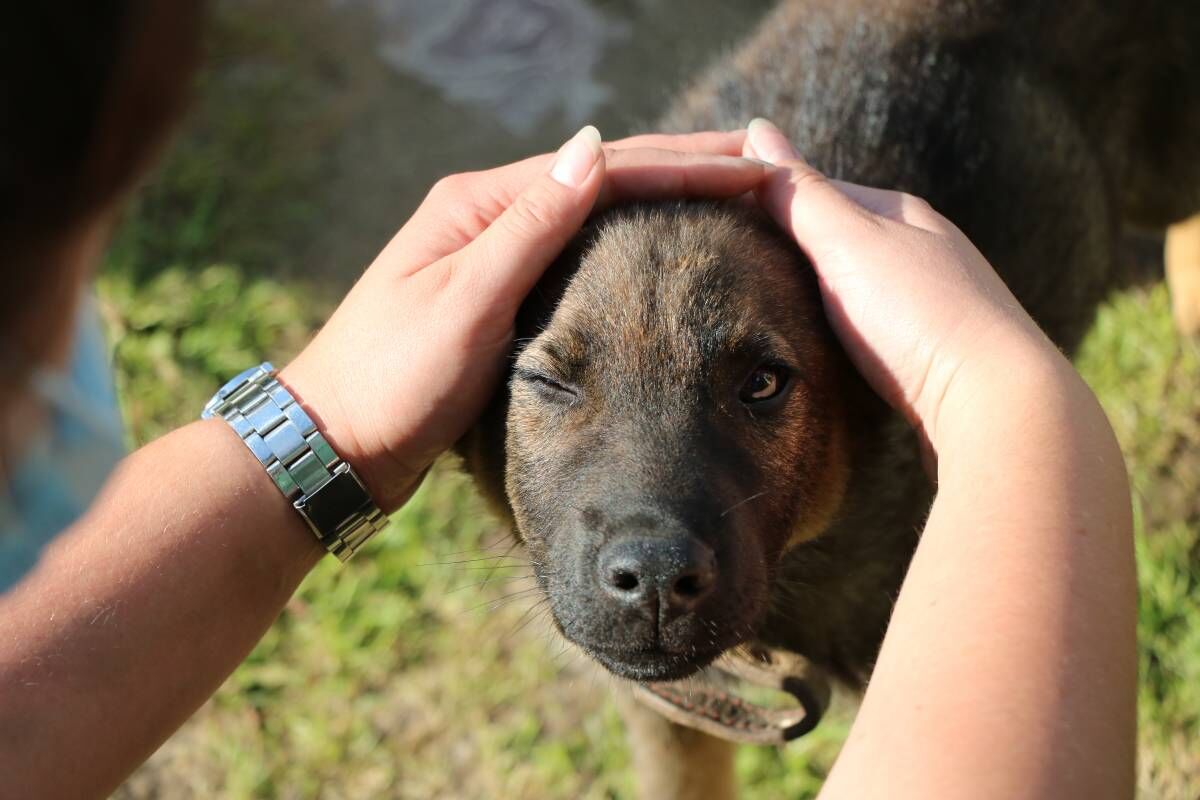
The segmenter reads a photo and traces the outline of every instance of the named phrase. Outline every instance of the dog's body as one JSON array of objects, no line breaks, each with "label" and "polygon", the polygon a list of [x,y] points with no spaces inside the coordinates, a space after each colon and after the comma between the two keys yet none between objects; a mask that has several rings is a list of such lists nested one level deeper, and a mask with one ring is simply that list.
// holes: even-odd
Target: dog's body
[{"label": "dog's body", "polygon": [[[515,379],[460,448],[479,484],[525,539],[561,630],[613,671],[635,679],[668,680],[700,668],[724,648],[751,640],[798,653],[851,686],[861,686],[870,670],[934,491],[920,465],[915,436],[854,377],[824,325],[814,287],[798,257],[753,215],[730,207],[684,204],[614,214],[595,222],[551,274],[518,323],[522,342]],[[1200,210],[1200,22],[1200,9],[1172,1],[1045,3],[1021,0],[792,0],[767,19],[758,34],[682,97],[663,125],[678,130],[733,128],[760,114],[780,124],[811,163],[833,177],[921,195],[968,234],[1054,341],[1069,353],[1078,345],[1100,300],[1121,281],[1116,247],[1124,225],[1164,228]],[[728,748],[699,734],[634,712],[644,791],[655,797],[719,797],[732,788]],[[764,413],[731,370],[761,386],[794,374],[795,388]],[[1190,276],[1188,235],[1182,231],[1178,270]],[[666,556],[638,547],[667,539],[673,548]]]}]

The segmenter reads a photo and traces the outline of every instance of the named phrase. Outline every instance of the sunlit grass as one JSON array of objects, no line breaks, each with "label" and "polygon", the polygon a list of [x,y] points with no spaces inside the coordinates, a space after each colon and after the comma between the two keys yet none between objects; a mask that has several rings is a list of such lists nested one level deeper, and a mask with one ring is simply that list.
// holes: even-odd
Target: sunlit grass
[{"label": "sunlit grass", "polygon": [[1200,798],[1200,504],[1200,350],[1195,342],[1179,338],[1172,325],[1166,288],[1160,286],[1150,291],[1135,290],[1119,296],[1103,309],[1078,363],[1107,410],[1126,454],[1135,496],[1140,596],[1138,635],[1140,646],[1140,780],[1145,796],[1157,798]]},{"label": "sunlit grass", "polygon": [[[603,679],[558,641],[525,585],[521,558],[503,559],[509,540],[453,465],[441,465],[385,533],[345,569],[329,559],[310,576],[263,641],[208,705],[123,788],[118,796],[188,798],[631,798],[628,752]],[[294,139],[304,86],[268,69],[266,78],[233,92],[207,92],[199,119],[128,215],[99,284],[102,304],[114,341],[119,388],[134,441],[143,442],[191,419],[223,379],[265,358],[284,364],[324,319],[332,304],[320,290],[276,277],[289,274],[290,235],[321,222],[310,200],[321,177],[311,141]],[[1103,309],[1079,359],[1081,369],[1107,408],[1126,454],[1135,486],[1141,595],[1140,780],[1145,798],[1200,798],[1200,405],[1200,363],[1195,346],[1174,335],[1165,289],[1126,291]],[[783,750],[742,748],[736,766],[747,798],[814,797],[848,729],[851,704],[845,703],[812,734]],[[249,54],[296,48],[283,33],[225,30]]]},{"label": "sunlit grass", "polygon": [[[329,559],[310,576],[269,634],[213,700],[123,791],[131,796],[169,789],[171,796],[276,797],[630,797],[629,756],[603,681],[554,639],[539,608],[525,616],[537,593],[505,598],[528,587],[518,552],[507,559],[508,541],[461,475],[443,464],[382,537],[346,568]],[[1200,787],[1200,618],[1195,611],[1200,569],[1200,415],[1200,363],[1195,346],[1178,338],[1171,325],[1165,288],[1121,294],[1103,310],[1078,362],[1110,414],[1130,463],[1136,496],[1141,597],[1141,780],[1146,797],[1196,797]],[[230,266],[193,271],[169,270],[140,283],[114,269],[101,282],[102,303],[115,336],[119,383],[133,432],[142,441],[190,419],[223,377],[266,355],[282,361],[306,340],[325,309],[301,288],[245,275]],[[781,750],[743,748],[736,766],[747,797],[813,797],[831,765],[849,722],[837,714],[803,742]]]}]

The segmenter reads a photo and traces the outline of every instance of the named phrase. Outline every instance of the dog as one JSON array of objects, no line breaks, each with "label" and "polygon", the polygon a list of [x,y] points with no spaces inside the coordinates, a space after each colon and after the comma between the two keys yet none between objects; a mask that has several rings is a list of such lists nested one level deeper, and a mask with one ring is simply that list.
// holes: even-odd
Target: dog
[{"label": "dog", "polygon": [[[617,208],[589,222],[521,310],[511,378],[458,449],[480,489],[524,543],[559,630],[612,674],[653,690],[647,704],[625,703],[641,791],[649,798],[733,797],[732,740],[780,741],[812,727],[822,710],[828,681],[859,690],[868,678],[935,489],[921,466],[917,437],[856,375],[826,324],[813,274],[797,247],[745,203],[677,202]],[[760,114],[778,123],[812,164],[833,178],[907,191],[926,199],[970,236],[1052,340],[1069,354],[1077,347],[1101,301],[1123,281],[1116,262],[1123,230],[1169,228],[1168,263],[1181,327],[1200,320],[1200,222],[1185,222],[1200,206],[1200,7],[1170,0],[1039,2],[1031,0],[789,0],[766,18],[755,35],[686,91],[657,127],[677,131],[736,128]],[[673,692],[672,687],[735,656],[799,698],[805,713],[773,728],[776,718],[720,691]]]}]

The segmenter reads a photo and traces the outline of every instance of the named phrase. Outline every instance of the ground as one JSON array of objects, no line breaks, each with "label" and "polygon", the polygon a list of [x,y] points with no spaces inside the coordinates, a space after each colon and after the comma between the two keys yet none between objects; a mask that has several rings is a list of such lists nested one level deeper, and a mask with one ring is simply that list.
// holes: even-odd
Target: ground
[{"label": "ground", "polygon": [[[343,289],[439,174],[551,147],[575,126],[570,109],[549,112],[531,128],[491,118],[468,98],[450,102],[418,79],[390,71],[354,45],[374,28],[368,2],[296,2],[278,26],[279,2],[256,0],[221,5],[195,111],[167,161],[138,198],[106,262],[98,290],[114,346],[122,402],[136,444],[190,419],[224,378],[267,356],[281,364],[306,341]],[[115,795],[122,798],[361,798],[624,798],[633,795],[628,755],[602,679],[551,633],[519,556],[452,463],[445,463],[377,541],[344,569],[330,558],[311,575],[258,648],[206,706]],[[1143,798],[1196,798],[1200,786],[1200,617],[1195,610],[1200,567],[1200,360],[1196,345],[1174,334],[1165,287],[1150,284],[1113,297],[1102,311],[1077,363],[1113,419],[1134,479],[1140,588],[1140,785]],[[611,129],[633,128],[699,59],[698,53],[733,39],[754,21],[720,9],[675,22],[651,0],[595,1],[612,43],[595,74],[610,90],[591,110]],[[814,797],[847,729],[852,703],[807,738],[783,750],[742,748],[738,774],[749,798]],[[693,54],[666,59],[636,30],[693,40]],[[649,89],[636,85],[657,59],[675,65]]]}]

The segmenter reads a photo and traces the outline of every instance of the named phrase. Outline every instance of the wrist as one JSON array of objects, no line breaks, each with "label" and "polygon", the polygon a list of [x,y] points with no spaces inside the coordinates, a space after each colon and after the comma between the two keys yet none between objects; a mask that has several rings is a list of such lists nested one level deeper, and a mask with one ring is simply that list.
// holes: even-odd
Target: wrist
[{"label": "wrist", "polygon": [[[224,523],[234,519],[254,522],[249,527],[272,532],[269,536],[233,537],[227,547],[233,548],[237,557],[232,563],[244,564],[263,573],[254,577],[257,582],[265,575],[287,575],[289,580],[275,582],[286,593],[279,598],[280,605],[285,602],[290,591],[323,555],[325,551],[251,451],[245,446],[231,426],[218,419],[194,421],[152,444],[160,451],[170,448],[206,454],[200,466],[208,472],[201,480],[215,497],[225,498],[229,505],[218,505],[214,511]],[[271,581],[259,581],[265,586],[276,585]],[[141,450],[134,455],[146,459]]]},{"label": "wrist", "polygon": [[1065,357],[1053,349],[1022,352],[980,362],[978,370],[963,370],[963,381],[949,394],[932,440],[937,457],[939,490],[966,493],[974,497],[1012,482],[1025,486],[1021,493],[1030,503],[1038,491],[1060,492],[1069,486],[1086,494],[1093,504],[1113,503],[1128,506],[1128,485],[1122,454],[1111,426],[1095,395]]},{"label": "wrist", "polygon": [[1049,417],[1067,421],[1089,404],[1098,406],[1088,387],[1069,362],[1041,333],[1035,330],[987,340],[980,352],[964,357],[942,387],[935,406],[922,412],[923,429],[940,463],[956,457],[960,450],[973,451],[982,434],[994,435],[1001,431],[1014,432]]},{"label": "wrist", "polygon": [[386,526],[387,518],[354,468],[335,451],[311,417],[277,378],[278,372],[270,363],[265,362],[243,371],[226,382],[203,408],[202,419],[222,418],[238,436],[324,547],[341,561],[346,561],[364,544]]},{"label": "wrist", "polygon": [[386,444],[377,437],[365,436],[362,431],[362,419],[357,418],[352,406],[344,397],[336,381],[325,371],[312,367],[302,355],[279,371],[277,379],[311,418],[335,452],[356,471],[373,499],[386,515],[394,512],[413,494],[423,478],[425,469],[403,463]]}]

